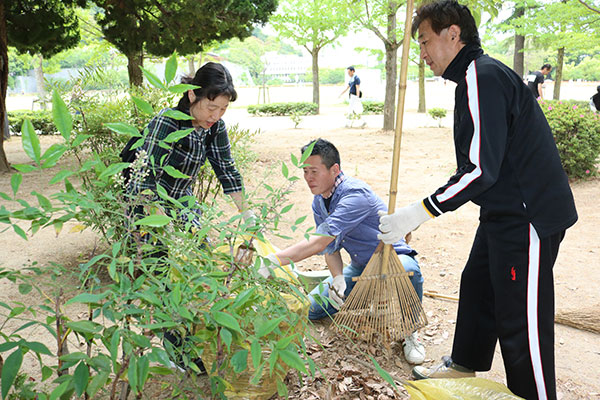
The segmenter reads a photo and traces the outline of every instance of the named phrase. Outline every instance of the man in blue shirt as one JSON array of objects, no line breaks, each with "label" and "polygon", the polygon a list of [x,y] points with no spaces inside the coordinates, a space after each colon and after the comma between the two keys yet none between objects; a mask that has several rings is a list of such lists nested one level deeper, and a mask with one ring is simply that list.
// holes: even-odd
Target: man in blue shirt
[{"label": "man in blue shirt", "polygon": [[[314,142],[313,150],[305,163],[304,178],[314,196],[312,208],[318,234],[268,256],[267,259],[274,265],[286,265],[292,262],[297,262],[316,254],[324,254],[326,263],[332,275],[310,293],[311,306],[309,312],[309,318],[313,320],[323,318],[335,314],[355,285],[351,278],[360,276],[379,243],[377,236],[379,232],[379,211],[387,212],[387,208],[379,196],[363,181],[347,176],[341,171],[339,152],[333,144],[323,139],[318,139],[301,148],[303,153]],[[409,272],[413,272],[411,282],[421,300],[423,279],[415,257],[417,253],[402,239],[393,244],[403,266]],[[416,332],[405,339],[403,346],[405,356],[408,362],[414,364],[423,363],[425,356],[424,346],[417,340]],[[350,255],[351,263],[344,268],[340,251],[344,249]],[[268,277],[270,273],[264,262],[259,271],[263,276]]]}]

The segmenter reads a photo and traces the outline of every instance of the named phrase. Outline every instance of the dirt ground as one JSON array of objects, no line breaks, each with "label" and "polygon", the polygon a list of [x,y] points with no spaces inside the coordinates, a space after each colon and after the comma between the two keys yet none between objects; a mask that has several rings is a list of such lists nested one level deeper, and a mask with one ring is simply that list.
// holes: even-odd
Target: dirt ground
[{"label": "dirt ground", "polygon": [[[340,149],[343,172],[367,182],[387,202],[390,176],[393,135],[370,127],[381,126],[379,117],[367,117],[367,129],[343,129],[343,108],[322,109],[322,115],[304,118],[299,129],[294,129],[291,120],[285,117],[260,118],[247,116],[242,110],[232,109],[225,117],[227,124],[238,123],[245,128],[262,129],[252,146],[259,158],[245,176],[246,185],[251,192],[269,168],[278,168],[281,161],[289,161],[291,152],[298,155],[300,147],[312,139],[322,137],[331,141]],[[600,193],[600,178],[589,181],[572,183],[580,221],[568,231],[554,269],[557,311],[580,310],[600,311],[600,293],[597,286],[600,281],[598,227],[600,223],[597,197]],[[317,323],[313,330],[324,345],[324,349],[311,346],[312,356],[325,374],[299,382],[296,376],[289,376],[290,398],[295,399],[392,399],[405,399],[409,397],[404,391],[394,393],[374,372],[360,362],[365,359],[355,345],[337,337],[328,327],[328,323]],[[461,271],[467,257],[477,224],[478,208],[470,203],[455,211],[425,224],[414,233],[411,244],[419,253],[418,258],[425,281],[425,291],[457,297]],[[410,111],[406,116],[405,129],[403,133],[397,206],[402,206],[425,197],[446,181],[455,167],[451,130]],[[556,324],[556,370],[559,399],[600,399],[600,335]],[[10,231],[0,232],[0,266],[19,269],[35,261],[46,263],[52,261],[73,265],[90,254],[97,241],[91,232],[71,233],[67,225],[58,237],[50,230],[40,232],[26,242]],[[427,352],[426,366],[435,363],[451,350],[457,306],[455,301],[424,297],[424,305],[430,324],[419,332]],[[404,360],[400,346],[395,345],[388,351],[382,346],[359,344],[360,350],[374,356],[378,363],[395,377],[409,380],[411,368]],[[302,215],[309,215],[312,196],[303,181],[298,181],[289,200],[295,204],[287,219],[292,222]],[[45,174],[29,174],[23,182],[21,192],[28,193],[33,190],[49,193],[48,181],[61,165]],[[14,137],[4,144],[10,163],[27,163],[19,138]],[[504,371],[500,352],[497,348],[492,370],[479,375],[503,383]],[[13,301],[19,298],[17,288],[9,282],[0,281],[0,301]],[[302,230],[292,232],[284,228],[280,231],[294,239],[285,241],[272,236],[273,243],[282,248],[302,238]],[[323,269],[323,257],[315,256],[301,263],[300,269]],[[10,193],[10,175],[0,175],[0,191]],[[44,148],[56,141],[56,137],[41,137]],[[312,219],[308,218],[301,228],[309,229]],[[32,359],[25,368],[36,368]],[[51,350],[56,347],[47,337]],[[1,199],[0,206],[7,204]]]}]

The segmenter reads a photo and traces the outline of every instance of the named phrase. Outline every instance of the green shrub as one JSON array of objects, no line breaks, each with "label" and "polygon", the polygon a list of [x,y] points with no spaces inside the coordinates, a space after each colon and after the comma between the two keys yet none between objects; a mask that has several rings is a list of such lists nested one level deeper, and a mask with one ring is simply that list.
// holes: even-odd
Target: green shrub
[{"label": "green shrub", "polygon": [[600,152],[600,114],[591,111],[587,102],[575,101],[554,101],[540,100],[540,106],[545,114],[554,136],[564,169],[570,178],[583,178],[597,175],[597,168]]},{"label": "green shrub", "polygon": [[430,108],[428,112],[429,114],[433,119],[438,121],[438,126],[441,127],[441,120],[446,116],[447,112],[445,109],[441,108]]},{"label": "green shrub", "polygon": [[287,103],[273,103],[248,106],[248,113],[253,115],[264,116],[290,116],[294,114],[305,115],[315,115],[317,112],[317,106],[315,103],[307,102],[291,102]]},{"label": "green shrub", "polygon": [[363,113],[366,114],[383,114],[384,106],[384,102],[374,101],[370,101],[366,100],[362,102],[363,108]]},{"label": "green shrub", "polygon": [[52,112],[48,110],[38,110],[34,111],[26,110],[17,110],[15,111],[9,111],[8,114],[9,127],[12,132],[21,132],[22,125],[25,119],[29,119],[31,122],[37,134],[42,135],[53,135],[58,133],[55,125],[52,119]]},{"label": "green shrub", "polygon": [[[32,162],[13,166],[19,171],[10,178],[10,194],[0,191],[0,197],[11,205],[0,209],[0,223],[26,240],[28,234],[19,226],[28,223],[31,235],[48,226],[59,233],[65,223],[72,222],[100,233],[101,245],[94,249],[94,256],[73,272],[46,260],[55,283],[54,288],[42,275],[42,268],[26,268],[17,271],[0,268],[0,278],[18,286],[21,294],[40,301],[34,305],[26,305],[17,299],[6,300],[0,310],[0,317],[5,325],[10,321],[16,328],[0,330],[0,345],[3,358],[2,393],[28,399],[26,392],[33,392],[41,398],[97,398],[117,399],[132,396],[140,399],[148,382],[164,383],[161,375],[177,374],[168,361],[178,359],[191,370],[199,372],[192,360],[202,355],[210,374],[211,398],[224,398],[223,392],[242,375],[256,387],[268,382],[276,382],[276,389],[283,398],[286,393],[284,379],[289,368],[305,375],[317,368],[307,353],[303,337],[308,325],[305,307],[293,308],[293,303],[307,302],[297,283],[274,276],[266,280],[257,272],[261,261],[237,257],[234,244],[250,249],[264,231],[276,232],[283,215],[293,207],[288,201],[293,181],[300,179],[292,174],[300,169],[310,153],[310,148],[300,159],[292,157],[293,170],[282,163],[282,173],[287,180],[280,186],[264,184],[256,195],[244,199],[257,213],[255,224],[245,223],[238,214],[228,219],[217,206],[198,203],[196,198],[189,196],[174,200],[159,186],[157,196],[127,196],[124,192],[121,172],[128,164],[108,162],[89,145],[90,136],[73,129],[70,109],[55,90],[53,97],[56,123],[64,140],[54,144],[51,151],[42,152],[31,123],[24,123],[22,142]],[[19,190],[22,182],[54,166],[64,154],[75,154],[76,162],[63,164],[51,181],[56,191],[47,196],[35,192],[38,202],[30,205]],[[29,377],[17,378],[19,373],[24,374],[22,360],[27,352],[39,363],[44,384]],[[40,342],[31,342],[24,328],[32,327],[49,332],[61,344],[50,349]],[[169,398],[188,398],[196,387],[183,393],[181,380],[163,389]],[[109,126],[120,135],[137,134],[138,127],[123,121]],[[161,340],[166,330],[175,331],[183,338],[181,346],[175,347]],[[233,145],[252,137],[248,132],[232,127]],[[65,308],[74,302],[88,312],[70,317]],[[67,287],[66,277],[69,271],[77,275],[76,289]],[[191,215],[201,219],[201,229],[193,228],[186,218]],[[175,76],[174,55],[167,63],[166,75]],[[135,104],[146,111],[153,109],[148,101],[138,98]],[[135,207],[147,208],[149,212],[141,216],[126,212]],[[66,343],[77,343],[76,350],[68,354]],[[74,297],[63,289],[80,291]],[[33,382],[34,388],[24,387],[22,382]],[[143,71],[157,83],[160,78]],[[293,231],[305,218],[301,218],[292,226]],[[167,141],[161,141],[160,146],[173,145]],[[113,102],[105,109],[115,111]],[[174,91],[186,89],[168,86]],[[208,361],[209,349],[214,359]]]}]

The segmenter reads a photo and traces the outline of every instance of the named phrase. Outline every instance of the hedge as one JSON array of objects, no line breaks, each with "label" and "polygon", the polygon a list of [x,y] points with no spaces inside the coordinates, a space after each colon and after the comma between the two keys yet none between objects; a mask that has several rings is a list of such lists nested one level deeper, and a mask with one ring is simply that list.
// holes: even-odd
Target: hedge
[{"label": "hedge", "polygon": [[247,110],[249,114],[260,116],[288,116],[296,114],[299,115],[313,115],[317,114],[317,104],[309,102],[290,102],[286,103],[275,103],[255,105],[250,105]]}]

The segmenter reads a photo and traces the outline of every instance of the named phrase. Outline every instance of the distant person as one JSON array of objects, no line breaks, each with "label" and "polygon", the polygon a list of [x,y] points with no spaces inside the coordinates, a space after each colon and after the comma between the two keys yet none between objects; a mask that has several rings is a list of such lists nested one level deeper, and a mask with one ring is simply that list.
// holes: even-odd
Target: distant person
[{"label": "distant person", "polygon": [[600,86],[598,86],[597,89],[597,93],[592,96],[590,102],[590,107],[593,108],[593,111],[600,111]]},{"label": "distant person", "polygon": [[[355,120],[361,121],[362,118],[363,108],[361,100],[362,96],[361,85],[361,79],[356,75],[354,66],[349,66],[347,69],[347,73],[350,78],[346,87],[339,95],[341,97],[345,92],[349,90],[349,105],[347,115],[346,127],[352,127]],[[362,127],[366,126],[366,122],[364,121],[358,126]]]},{"label": "distant person", "polygon": [[444,357],[441,364],[430,368],[413,367],[413,376],[419,379],[473,377],[476,371],[489,371],[499,342],[506,373],[507,386],[515,394],[528,400],[542,399],[556,400],[553,267],[566,229],[577,221],[574,199],[550,127],[541,108],[519,76],[509,67],[483,53],[476,23],[468,7],[453,0],[442,0],[424,4],[418,9],[412,27],[413,33],[417,31],[421,57],[436,75],[455,82],[454,138],[457,168],[448,181],[424,199],[399,209],[392,215],[383,215],[380,220],[381,239],[386,243],[394,242],[427,221],[472,202],[480,207],[479,223],[468,259],[461,275],[459,301],[451,357]]},{"label": "distant person", "polygon": [[530,88],[533,94],[536,99],[538,98],[543,99],[543,93],[542,86],[544,82],[546,76],[551,72],[552,68],[550,64],[544,64],[539,71],[535,71],[526,77],[528,87]]}]

